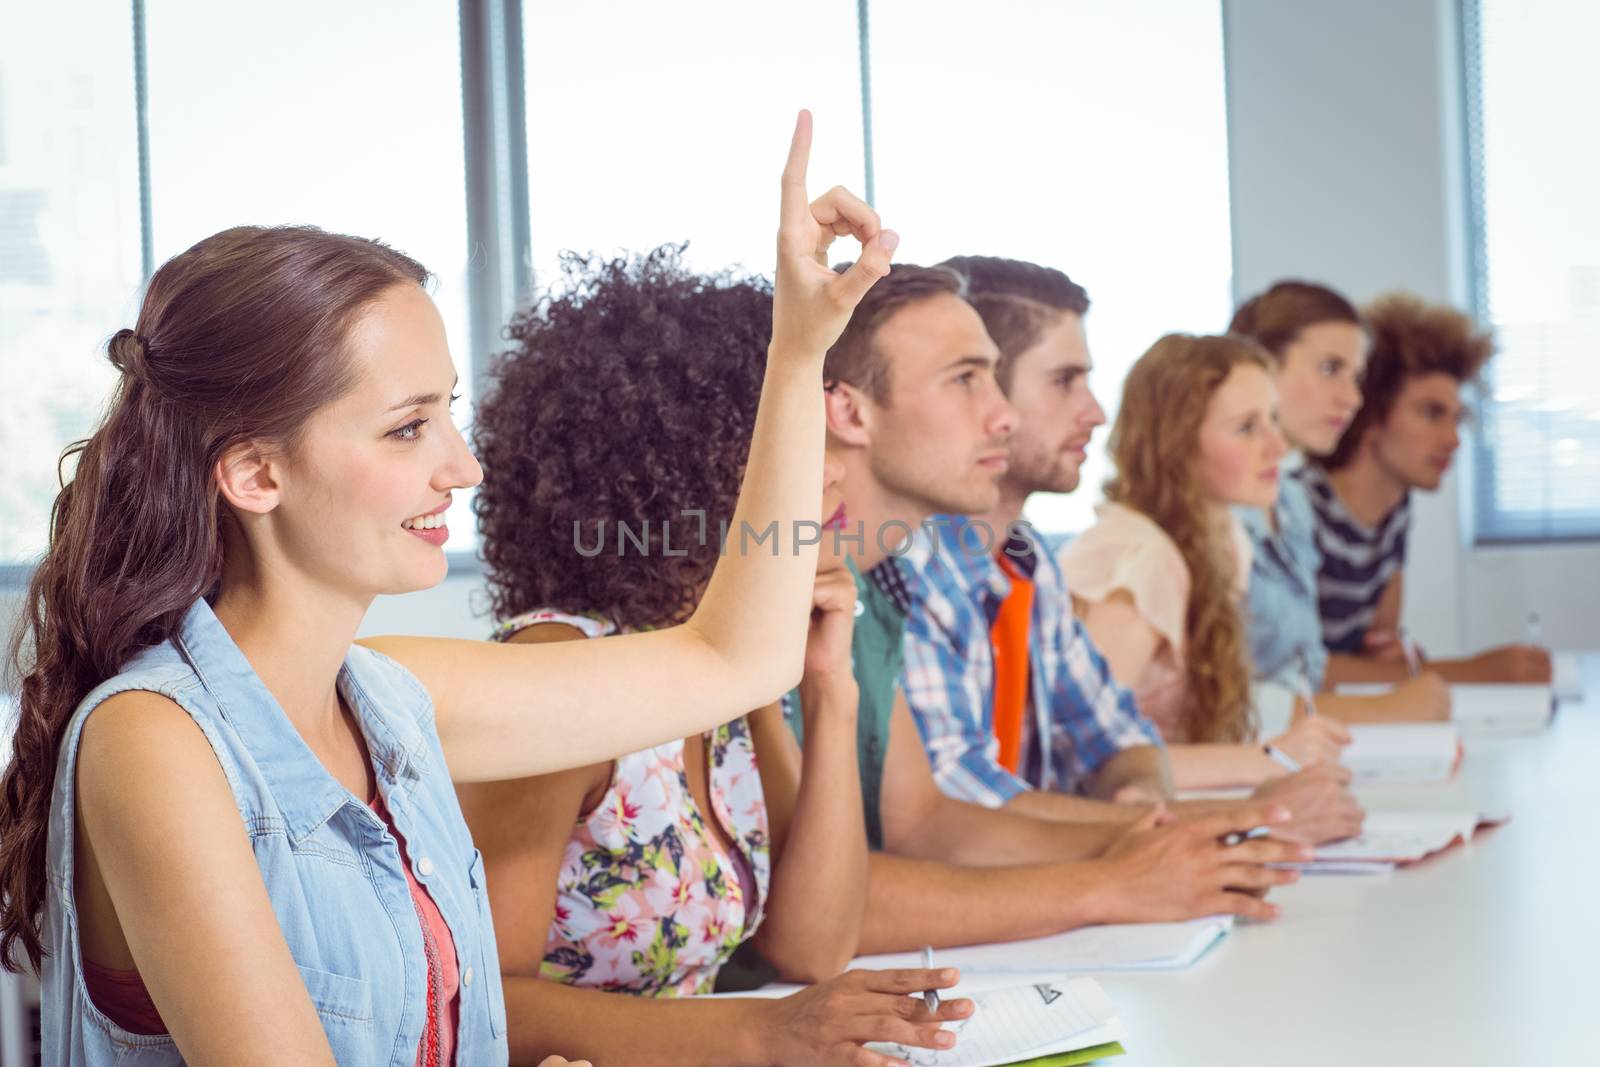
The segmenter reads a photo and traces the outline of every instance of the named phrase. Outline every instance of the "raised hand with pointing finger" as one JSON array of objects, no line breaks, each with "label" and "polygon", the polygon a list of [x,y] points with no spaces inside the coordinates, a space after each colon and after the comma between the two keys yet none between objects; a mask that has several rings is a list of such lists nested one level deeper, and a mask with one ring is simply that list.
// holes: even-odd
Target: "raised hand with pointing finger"
[{"label": "raised hand with pointing finger", "polygon": [[[806,179],[812,136],[812,118],[808,111],[800,111],[783,174],[774,303],[772,353],[781,358],[825,353],[843,330],[858,302],[877,280],[887,275],[899,235],[883,228],[874,209],[842,187],[836,186],[813,201],[808,198]],[[861,254],[848,270],[838,274],[828,267],[828,250],[838,236],[854,237],[862,246]]]}]

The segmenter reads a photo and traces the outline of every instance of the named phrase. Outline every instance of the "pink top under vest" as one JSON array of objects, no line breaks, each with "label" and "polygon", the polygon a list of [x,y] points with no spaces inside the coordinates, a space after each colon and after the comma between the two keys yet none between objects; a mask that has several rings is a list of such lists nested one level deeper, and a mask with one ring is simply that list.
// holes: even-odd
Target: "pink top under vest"
[{"label": "pink top under vest", "polygon": [[[441,1067],[452,1064],[459,1009],[459,969],[452,935],[431,897],[413,876],[405,845],[380,794],[369,803],[373,811],[382,819],[398,843],[410,891],[422,925],[429,967],[428,994],[430,1023],[418,1048],[417,1067]],[[121,1029],[140,1035],[160,1035],[168,1032],[137,970],[120,970],[104,967],[84,958],[83,975],[92,1003]]]}]

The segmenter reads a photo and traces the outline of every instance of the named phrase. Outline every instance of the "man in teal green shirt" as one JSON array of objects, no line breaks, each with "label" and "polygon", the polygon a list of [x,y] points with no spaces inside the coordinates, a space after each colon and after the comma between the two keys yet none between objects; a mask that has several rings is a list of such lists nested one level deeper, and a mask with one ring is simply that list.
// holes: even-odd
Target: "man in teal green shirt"
[{"label": "man in teal green shirt", "polygon": [[[868,846],[875,851],[884,848],[881,809],[882,778],[889,750],[890,725],[903,661],[902,641],[907,612],[903,588],[893,588],[893,569],[881,565],[864,578],[849,555],[845,561],[856,584],[858,598],[852,638],[852,665],[859,692],[857,718],[859,771]],[[802,746],[804,734],[797,689],[784,698],[785,718]]]}]

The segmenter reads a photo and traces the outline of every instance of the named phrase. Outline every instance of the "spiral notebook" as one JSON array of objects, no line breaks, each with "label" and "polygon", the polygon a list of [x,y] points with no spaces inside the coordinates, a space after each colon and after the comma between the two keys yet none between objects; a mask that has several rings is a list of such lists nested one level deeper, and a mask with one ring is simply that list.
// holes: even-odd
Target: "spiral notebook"
[{"label": "spiral notebook", "polygon": [[956,1035],[956,1046],[947,1050],[931,1050],[886,1043],[870,1044],[869,1049],[901,1059],[917,1067],[1065,1067],[1123,1054],[1123,1027],[1112,1002],[1094,979],[1080,977],[981,992],[973,995],[974,1013],[966,1019],[945,1026]]}]

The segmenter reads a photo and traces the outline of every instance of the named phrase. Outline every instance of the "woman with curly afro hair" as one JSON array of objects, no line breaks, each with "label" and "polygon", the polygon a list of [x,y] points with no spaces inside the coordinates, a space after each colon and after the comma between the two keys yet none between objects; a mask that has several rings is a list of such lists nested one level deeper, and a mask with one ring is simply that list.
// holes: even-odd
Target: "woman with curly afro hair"
[{"label": "woman with curly afro hair", "polygon": [[[827,1050],[843,1031],[867,1036],[854,1007],[836,995],[863,981],[862,972],[835,978],[854,952],[865,907],[866,852],[855,747],[857,693],[849,659],[855,584],[834,553],[823,553],[804,675],[805,763],[776,703],[720,728],[579,770],[463,790],[463,805],[486,862],[511,1021],[513,1057],[561,1047],[603,1063],[838,1063]],[[564,288],[516,318],[473,432],[486,477],[477,499],[499,641],[540,642],[590,639],[669,626],[694,610],[721,552],[793,550],[729,529],[759,397],[772,318],[771,287],[762,279],[693,273],[682,264],[682,247],[665,246],[635,259],[566,258]],[[795,997],[667,1004],[655,999],[710,992],[723,962],[747,940],[788,979],[823,983]],[[829,463],[820,514],[837,515],[839,467]]]}]

